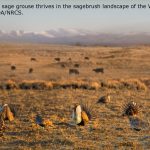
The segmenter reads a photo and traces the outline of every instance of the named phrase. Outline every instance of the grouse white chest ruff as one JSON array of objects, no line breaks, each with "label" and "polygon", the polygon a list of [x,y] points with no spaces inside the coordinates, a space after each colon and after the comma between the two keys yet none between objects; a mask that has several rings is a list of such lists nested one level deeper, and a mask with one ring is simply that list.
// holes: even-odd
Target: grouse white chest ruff
[{"label": "grouse white chest ruff", "polygon": [[72,114],[72,117],[75,123],[75,124],[84,126],[85,124],[89,122],[91,116],[90,112],[86,106],[82,105],[77,105],[79,106],[75,106]]},{"label": "grouse white chest ruff", "polygon": [[81,115],[82,109],[81,111],[81,106],[79,104],[78,106],[74,108],[72,115],[72,117],[76,124],[79,124],[82,120]]}]

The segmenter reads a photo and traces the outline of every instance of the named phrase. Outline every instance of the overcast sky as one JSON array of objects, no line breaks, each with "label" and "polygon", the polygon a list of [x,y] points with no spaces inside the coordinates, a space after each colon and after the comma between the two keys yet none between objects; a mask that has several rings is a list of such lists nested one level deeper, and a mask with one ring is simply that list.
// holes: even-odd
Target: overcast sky
[{"label": "overcast sky", "polygon": [[[68,10],[61,9],[47,10],[30,10],[24,11],[24,16],[4,16],[0,15],[0,30],[7,32],[14,30],[23,30],[27,32],[39,32],[46,31],[52,29],[56,29],[60,28],[67,29],[83,29],[92,31],[96,31],[104,33],[120,33],[125,32],[123,33],[138,32],[150,32],[150,18],[149,20],[150,13],[150,9],[147,8],[146,10],[135,9],[133,10],[106,10],[102,9],[92,10],[72,10],[74,9]],[[23,0],[25,1],[19,0],[0,0],[0,5],[5,4],[42,4],[50,4],[48,5],[57,4],[63,4],[65,3],[73,5],[74,4],[111,4],[115,3],[116,5],[119,1],[119,4],[132,4],[137,3],[135,4],[143,3],[148,4],[148,0]]]}]

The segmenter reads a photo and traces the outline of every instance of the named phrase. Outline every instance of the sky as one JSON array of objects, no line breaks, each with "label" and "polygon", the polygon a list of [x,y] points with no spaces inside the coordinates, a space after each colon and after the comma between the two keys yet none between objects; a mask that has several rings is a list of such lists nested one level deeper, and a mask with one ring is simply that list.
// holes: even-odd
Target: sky
[{"label": "sky", "polygon": [[[102,9],[90,10],[58,9],[50,9],[44,10],[46,9],[34,10],[23,10],[24,15],[18,16],[4,16],[0,15],[0,31],[9,32],[13,30],[15,31],[22,30],[26,32],[37,32],[37,33],[54,29],[60,29],[58,28],[67,29],[81,29],[104,33],[131,33],[150,32],[150,18],[149,20],[150,13],[150,9],[145,9],[114,10]],[[19,0],[0,0],[0,12],[2,10],[1,5],[12,4],[16,5],[18,4],[22,5],[35,4],[45,4],[49,5],[62,4],[80,4],[78,5],[85,4],[124,4],[128,5],[133,4],[148,4],[148,0],[23,0],[25,1]]]}]

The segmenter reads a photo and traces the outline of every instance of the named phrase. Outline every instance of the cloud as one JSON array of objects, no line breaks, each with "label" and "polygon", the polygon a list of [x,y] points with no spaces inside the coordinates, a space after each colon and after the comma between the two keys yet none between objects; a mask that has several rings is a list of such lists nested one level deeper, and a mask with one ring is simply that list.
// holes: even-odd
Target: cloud
[{"label": "cloud", "polygon": [[54,29],[37,33],[37,32],[14,31],[9,32],[5,32],[1,30],[0,31],[0,41],[3,42],[22,42],[37,43],[41,43],[60,44],[74,44],[78,43],[86,45],[124,45],[143,44],[150,44],[150,34],[146,33],[123,33],[121,34],[103,33],[90,31],[86,30],[78,29],[65,29],[62,28],[58,29]]}]

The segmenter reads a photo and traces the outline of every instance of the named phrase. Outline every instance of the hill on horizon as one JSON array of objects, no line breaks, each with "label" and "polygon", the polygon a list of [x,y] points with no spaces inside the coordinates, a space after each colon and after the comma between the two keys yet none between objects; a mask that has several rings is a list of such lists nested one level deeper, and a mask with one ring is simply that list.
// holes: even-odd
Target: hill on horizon
[{"label": "hill on horizon", "polygon": [[0,31],[0,42],[21,42],[34,43],[57,44],[64,44],[83,45],[100,45],[117,46],[121,46],[140,45],[149,45],[150,43],[150,34],[148,33],[107,33],[93,32],[84,30],[68,29],[59,29],[57,30],[51,30],[37,33],[35,32],[15,31],[8,32]]}]

